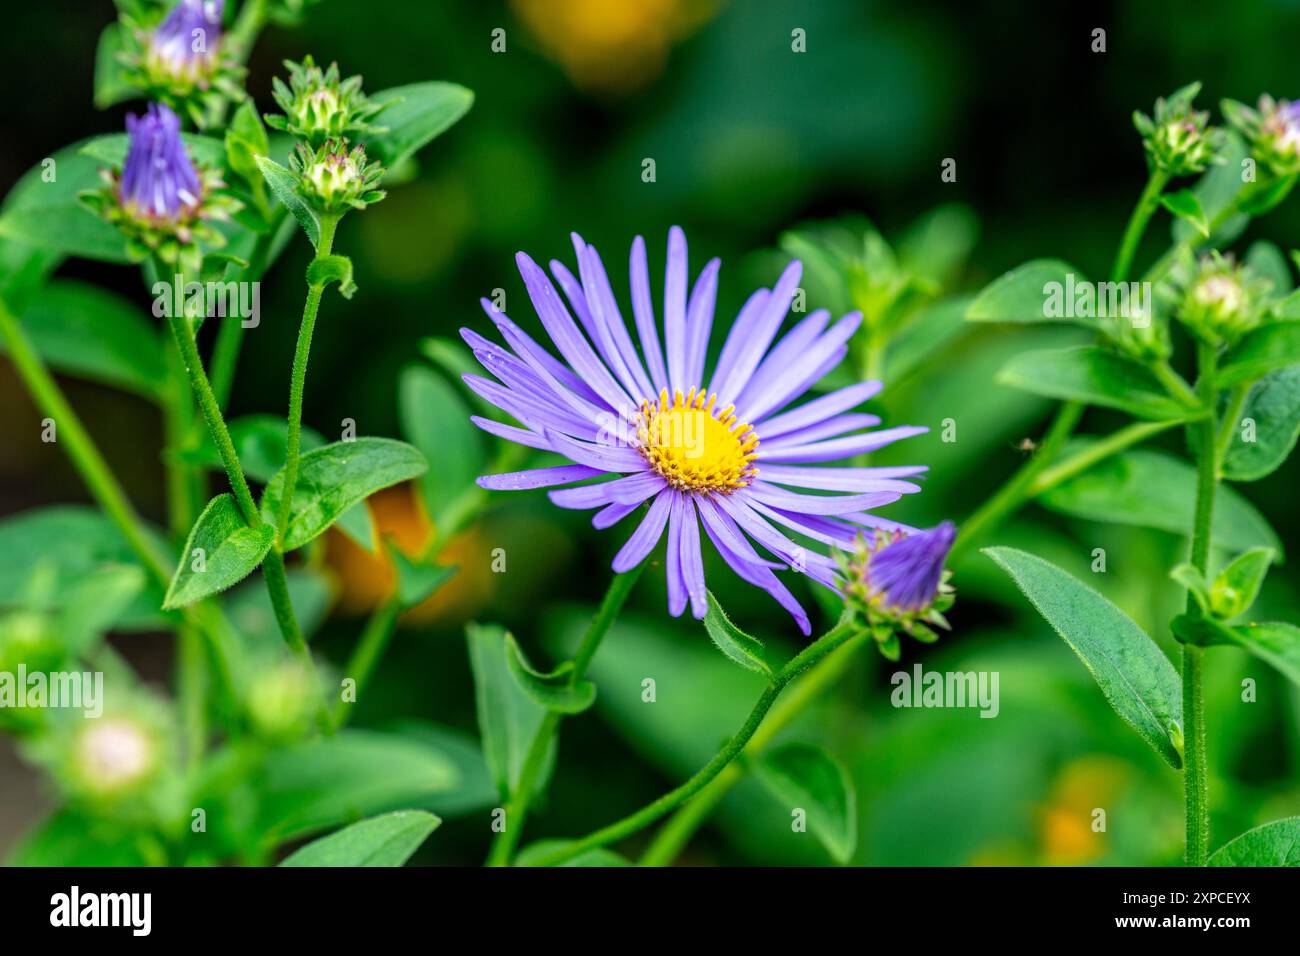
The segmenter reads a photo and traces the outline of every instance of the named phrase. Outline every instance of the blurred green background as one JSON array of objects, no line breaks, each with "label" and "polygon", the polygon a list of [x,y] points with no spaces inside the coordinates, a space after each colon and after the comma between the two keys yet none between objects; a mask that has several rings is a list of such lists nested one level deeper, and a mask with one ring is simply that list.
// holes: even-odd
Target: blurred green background
[{"label": "blurred green background", "polygon": [[[398,435],[396,379],[428,336],[452,337],[462,324],[488,331],[476,300],[502,287],[516,321],[535,322],[512,264],[515,251],[569,260],[571,229],[599,247],[622,298],[625,255],[633,235],[645,235],[656,271],[670,224],[686,228],[695,265],[722,256],[719,321],[779,268],[779,235],[809,220],[865,215],[896,248],[938,206],[957,265],[950,287],[971,292],[1024,259],[1059,255],[1094,275],[1105,271],[1146,171],[1129,115],[1193,78],[1205,83],[1202,102],[1300,94],[1300,62],[1282,39],[1300,29],[1300,3],[1277,0],[1222,7],[1166,2],[1058,7],[1026,2],[987,4],[648,0],[514,0],[508,3],[323,0],[299,30],[268,29],[250,62],[249,88],[264,110],[282,58],[336,59],[372,90],[424,79],[454,80],[476,91],[472,113],[421,155],[418,177],[342,227],[337,247],[354,259],[360,293],[350,302],[327,299],[313,349],[304,420],[329,437],[350,417],[361,433]],[[858,788],[861,835],[856,861],[875,864],[1170,864],[1181,858],[1181,783],[1116,719],[1084,669],[986,559],[976,554],[956,569],[954,632],[932,648],[906,643],[903,666],[1000,672],[1001,714],[890,708],[887,662],[862,654],[836,689],[784,736],[823,742],[849,766]],[[692,773],[739,723],[761,688],[717,653],[697,623],[667,618],[661,573],[650,571],[592,667],[601,694],[591,715],[565,723],[557,776],[528,837],[575,835],[636,808]],[[571,643],[608,581],[608,561],[626,532],[593,534],[583,515],[552,508],[541,493],[510,497],[455,546],[463,569],[447,601],[400,631],[355,722],[367,727],[415,717],[476,734],[463,624],[469,618],[504,622],[540,661]],[[1007,355],[1062,339],[1062,332],[983,328],[962,333],[883,395],[887,423],[932,427],[886,458],[932,466],[925,491],[886,512],[913,525],[966,516],[1024,459],[1019,440],[1039,435],[1050,406],[991,381]],[[1,45],[8,85],[0,182],[7,186],[59,146],[121,127],[127,106],[97,113],[90,102],[96,37],[114,15],[109,0],[53,0],[9,8]],[[1279,675],[1233,649],[1214,653],[1208,701],[1214,827],[1222,836],[1300,810],[1300,698]],[[1170,649],[1162,628],[1181,596],[1164,575],[1186,546],[1172,534],[1071,521],[1031,506],[995,537],[1037,552],[1097,585]],[[0,515],[87,496],[59,448],[39,442],[38,415],[7,364],[0,366]],[[299,242],[263,285],[263,325],[247,336],[230,411],[283,413],[307,248]],[[749,781],[734,791],[682,858],[687,864],[827,862],[818,843],[790,832],[788,812]],[[145,403],[71,380],[67,390],[147,516],[162,519],[158,418]],[[355,640],[379,573],[341,543],[330,552],[340,591],[314,646],[340,663]],[[45,811],[49,795],[0,743],[0,854]],[[781,646],[794,648],[797,631],[777,607],[713,565],[709,582],[739,624]],[[423,862],[479,863],[488,840],[486,803],[448,821],[417,859]],[[1243,490],[1297,551],[1296,461]],[[170,640],[134,634],[115,643],[158,684],[169,680]],[[135,271],[72,262],[61,273],[105,284],[148,305]],[[1260,616],[1297,620],[1300,610],[1289,564],[1272,575]],[[1292,250],[1300,213],[1293,199],[1249,235]],[[1164,247],[1169,223],[1158,219],[1143,247],[1148,259]],[[1101,434],[1120,420],[1093,410],[1082,431]],[[414,521],[400,499],[389,499],[391,527]],[[1087,574],[1094,547],[1110,555],[1106,575]],[[642,677],[657,678],[658,703],[640,702]],[[495,547],[507,549],[507,574],[487,570]],[[1091,832],[1092,808],[1107,809],[1108,832]],[[1258,681],[1258,702],[1241,702],[1240,681]],[[941,422],[956,419],[958,441],[940,442]],[[791,52],[792,29],[806,30],[807,53]],[[1106,29],[1106,53],[1091,52],[1093,29]],[[956,182],[940,181],[943,159],[956,159]],[[645,157],[656,160],[657,182],[640,180]],[[507,52],[491,51],[493,29],[506,30]]]}]

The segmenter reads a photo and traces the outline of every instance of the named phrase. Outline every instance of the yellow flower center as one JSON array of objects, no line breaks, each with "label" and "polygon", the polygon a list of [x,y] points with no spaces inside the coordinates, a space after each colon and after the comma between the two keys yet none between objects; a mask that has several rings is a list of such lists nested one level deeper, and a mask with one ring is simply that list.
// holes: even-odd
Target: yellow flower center
[{"label": "yellow flower center", "polygon": [[644,400],[636,423],[637,443],[653,469],[673,487],[684,491],[729,493],[750,483],[758,472],[752,465],[760,441],[750,425],[738,422],[733,405],[715,411],[716,395],[706,395],[702,390],[692,389],[685,397],[677,390],[671,400],[665,388],[655,401]]}]

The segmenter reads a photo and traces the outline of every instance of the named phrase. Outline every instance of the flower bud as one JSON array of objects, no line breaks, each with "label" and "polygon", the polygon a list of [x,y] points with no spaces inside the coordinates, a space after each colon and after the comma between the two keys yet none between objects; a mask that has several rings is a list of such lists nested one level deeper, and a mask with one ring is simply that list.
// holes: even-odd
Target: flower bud
[{"label": "flower bud", "polygon": [[1259,324],[1264,312],[1262,300],[1269,287],[1268,281],[1257,277],[1248,269],[1215,252],[1201,259],[1195,272],[1185,287],[1177,316],[1198,337],[1211,344],[1231,344]]},{"label": "flower bud", "polygon": [[944,522],[933,529],[909,532],[876,532],[872,541],[859,537],[852,555],[840,557],[845,601],[864,621],[885,656],[896,659],[899,651],[897,632],[902,631],[922,642],[930,643],[938,638],[929,625],[949,628],[943,614],[953,603],[953,590],[947,582],[950,575],[944,565],[957,531],[951,522]]},{"label": "flower bud", "polygon": [[371,101],[361,90],[362,78],[356,75],[342,81],[336,62],[322,72],[310,55],[300,64],[285,62],[290,72],[288,85],[277,77],[273,79],[273,96],[284,115],[268,114],[265,118],[268,126],[291,133],[316,148],[330,139],[354,139],[366,133],[380,131],[368,122],[385,107]]},{"label": "flower bud", "polygon": [[330,139],[317,149],[300,142],[291,158],[291,165],[299,177],[299,188],[303,196],[320,212],[327,215],[339,215],[350,209],[363,209],[368,205],[383,199],[386,194],[377,188],[384,173],[383,167],[377,162],[367,162],[364,147],[358,146],[348,149],[345,142]]},{"label": "flower bud", "polygon": [[1173,178],[1203,172],[1211,163],[1219,162],[1218,152],[1223,142],[1222,130],[1208,126],[1209,112],[1192,110],[1192,102],[1200,87],[1200,83],[1193,83],[1178,90],[1168,98],[1157,99],[1153,118],[1136,111],[1134,115],[1134,124],[1143,137],[1143,144],[1151,167]]},{"label": "flower bud", "polygon": [[251,722],[260,736],[273,741],[293,740],[301,736],[308,729],[311,710],[312,686],[309,674],[295,662],[285,662],[261,670],[251,684],[248,696],[248,709]]},{"label": "flower bud", "polygon": [[158,99],[186,112],[200,128],[220,119],[224,100],[238,101],[244,98],[242,83],[245,72],[238,57],[221,33],[225,0],[179,0],[156,25],[123,16],[128,38],[127,49],[122,55],[127,80],[144,91],[148,97]]},{"label": "flower bud", "polygon": [[1257,109],[1251,109],[1243,104],[1228,100],[1223,103],[1224,114],[1235,128],[1239,130],[1251,147],[1252,155],[1275,175],[1284,176],[1300,173],[1300,102],[1277,101],[1265,94],[1260,97]]},{"label": "flower bud", "polygon": [[226,220],[241,204],[219,192],[224,185],[217,172],[198,168],[190,157],[180,133],[180,120],[166,104],[150,104],[144,116],[127,115],[128,150],[121,172],[103,170],[103,189],[80,196],[88,205],[126,234],[129,252],[138,260],[154,255],[170,265],[181,264],[196,275],[202,258],[200,243],[211,248],[224,245],[224,237],[207,222]]},{"label": "flower bud", "polygon": [[73,778],[79,791],[92,800],[113,800],[140,789],[159,768],[159,743],[151,728],[133,717],[117,716],[87,721],[76,737],[74,745]]}]

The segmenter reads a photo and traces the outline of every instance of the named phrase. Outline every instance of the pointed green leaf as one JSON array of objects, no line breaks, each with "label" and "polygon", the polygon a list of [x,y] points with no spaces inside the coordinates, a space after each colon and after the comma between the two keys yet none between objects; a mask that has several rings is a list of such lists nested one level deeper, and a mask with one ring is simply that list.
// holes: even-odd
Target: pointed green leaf
[{"label": "pointed green leaf", "polygon": [[346,299],[350,299],[357,289],[353,277],[353,268],[350,258],[340,255],[330,255],[313,259],[308,269],[308,283],[313,286],[327,287],[331,282],[339,283],[339,292]]},{"label": "pointed green leaf", "polygon": [[1210,856],[1207,862],[1211,866],[1291,867],[1300,866],[1300,817],[1291,817],[1266,824],[1239,835]]},{"label": "pointed green leaf", "polygon": [[1227,447],[1223,465],[1224,478],[1234,481],[1253,481],[1270,475],[1285,462],[1293,450],[1300,435],[1300,365],[1292,365],[1269,372],[1251,387],[1237,421],[1231,425],[1232,438]]},{"label": "pointed green leaf", "polygon": [[1300,364],[1300,320],[1271,321],[1249,332],[1223,356],[1218,378],[1219,385],[1227,386],[1254,381],[1279,368]]},{"label": "pointed green leaf", "polygon": [[704,620],[705,629],[717,647],[731,660],[745,669],[766,674],[770,679],[772,672],[765,659],[763,643],[734,626],[712,593],[708,592],[708,607]]},{"label": "pointed green leaf", "polygon": [[192,528],[183,550],[180,562],[163,603],[164,610],[188,606],[208,596],[225,590],[242,580],[260,564],[274,541],[274,527],[267,523],[254,528],[248,525],[231,495],[227,493],[212,499]]},{"label": "pointed green leaf", "polygon": [[[506,630],[497,625],[480,625],[471,623],[465,628],[475,686],[476,708],[484,755],[501,797],[508,798],[515,790],[531,742],[547,710],[524,692],[511,674]],[[538,778],[535,793],[543,789],[553,767],[555,751],[553,742],[545,764],[546,769]]]},{"label": "pointed green leaf", "polygon": [[[1192,525],[1196,491],[1196,473],[1192,465],[1160,452],[1140,449],[1114,456],[1043,494],[1037,500],[1052,510],[1095,521],[1112,522],[1155,528],[1184,536]],[[1231,551],[1240,551],[1264,545],[1282,553],[1280,539],[1257,509],[1232,488],[1224,486],[1216,494],[1212,528],[1215,545]],[[1087,446],[1083,440],[1070,443],[1070,451]]]},{"label": "pointed green leaf", "polygon": [[375,121],[384,130],[368,136],[364,143],[368,158],[378,160],[391,169],[416,152],[459,120],[470,108],[475,97],[471,90],[456,84],[444,82],[424,82],[383,90],[370,97],[375,103],[387,104]]},{"label": "pointed green leaf", "polygon": [[[1089,281],[1082,272],[1063,260],[1040,259],[1028,262],[1004,274],[982,290],[965,312],[967,321],[1010,323],[1070,322],[1096,329],[1096,319],[1091,317],[1074,317],[1072,288],[1086,286]],[[1059,301],[1061,308],[1052,308],[1052,301]]]},{"label": "pointed green leaf", "polygon": [[278,865],[284,867],[401,867],[442,821],[432,813],[416,810],[404,810],[378,816],[355,823],[325,837],[320,838],[297,850]]},{"label": "pointed green leaf", "polygon": [[1140,418],[1155,420],[1181,419],[1188,416],[1189,409],[1171,398],[1153,374],[1143,366],[1109,349],[1098,347],[1075,348],[1028,351],[1014,357],[997,373],[996,380],[1000,383],[1040,395],[1118,409]]},{"label": "pointed green leaf", "polygon": [[256,162],[269,188],[282,205],[286,207],[305,232],[313,247],[319,246],[320,238],[320,223],[317,214],[298,190],[298,178],[292,171],[278,164],[266,156],[257,156]]},{"label": "pointed green leaf", "polygon": [[1173,215],[1187,222],[1203,237],[1208,237],[1210,233],[1209,223],[1199,200],[1194,192],[1190,189],[1183,189],[1176,192],[1163,195],[1160,200],[1161,204]]},{"label": "pointed green leaf", "polygon": [[855,791],[848,773],[833,757],[821,748],[809,744],[789,743],[778,747],[763,755],[754,768],[755,775],[788,810],[802,809],[806,813],[808,827],[838,864],[846,864],[851,859],[857,843],[857,816]]},{"label": "pointed green leaf", "polygon": [[1231,629],[1237,644],[1269,664],[1300,687],[1300,627],[1284,622],[1264,622],[1245,625]]},{"label": "pointed green leaf", "polygon": [[1275,554],[1271,548],[1257,547],[1244,552],[1227,565],[1216,577],[1210,589],[1210,608],[1214,615],[1223,620],[1229,620],[1245,612],[1255,601]]},{"label": "pointed green leaf", "polygon": [[440,565],[429,562],[419,563],[411,560],[399,549],[390,544],[389,552],[393,559],[397,573],[398,599],[404,608],[414,607],[422,603],[456,574],[459,569],[456,565],[448,566]]},{"label": "pointed green leaf", "polygon": [[[299,470],[284,547],[286,551],[301,547],[321,534],[350,508],[378,490],[420,476],[428,468],[424,457],[412,446],[390,439],[368,437],[330,444],[304,454],[300,459]],[[280,470],[268,483],[264,492],[261,507],[264,518],[273,525],[283,493],[284,471]]]},{"label": "pointed green leaf", "polygon": [[594,684],[588,680],[572,681],[573,662],[565,662],[550,672],[540,672],[530,664],[512,635],[507,632],[506,643],[510,673],[520,688],[534,701],[549,710],[571,715],[586,711],[594,702],[597,693]]},{"label": "pointed green leaf", "polygon": [[475,480],[485,469],[482,435],[470,419],[470,412],[457,390],[435,371],[416,364],[403,370],[399,382],[399,413],[402,434],[431,461],[438,461],[438,467],[429,469],[421,478],[420,485],[428,512],[435,529],[441,529],[453,518],[452,509],[459,496],[474,486]]},{"label": "pointed green leaf", "polygon": [[1171,664],[1151,638],[1117,606],[1061,569],[1029,553],[1011,548],[988,548],[984,551],[1007,572],[1031,603],[1088,668],[1113,709],[1173,768],[1181,768],[1183,758],[1174,740],[1182,734],[1181,680]]}]

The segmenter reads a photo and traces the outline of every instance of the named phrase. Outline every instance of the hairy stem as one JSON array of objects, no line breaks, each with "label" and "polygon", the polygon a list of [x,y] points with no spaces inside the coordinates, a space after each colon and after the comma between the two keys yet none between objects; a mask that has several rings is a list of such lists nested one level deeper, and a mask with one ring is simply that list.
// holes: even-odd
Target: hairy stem
[{"label": "hairy stem", "polygon": [[990,498],[969,518],[962,524],[952,550],[950,561],[954,565],[982,536],[1002,522],[1010,513],[1017,509],[1030,497],[1028,490],[1043,470],[1053,462],[1081,419],[1085,406],[1078,402],[1065,402],[1060,406],[1044,440],[1032,458],[1028,461]]},{"label": "hairy stem", "polygon": [[685,783],[630,815],[550,853],[536,861],[537,866],[555,866],[587,852],[635,833],[674,810],[699,793],[737,759],[757,732],[782,691],[790,683],[859,633],[859,629],[852,621],[844,620],[797,655],[776,675],[760,697],[742,727],[706,765]]},{"label": "hairy stem", "polygon": [[[505,829],[496,835],[489,852],[487,863],[491,866],[506,866],[510,864],[525,824],[530,801],[563,716],[556,711],[548,710],[531,740],[517,783],[505,809]],[[569,677],[570,687],[582,679],[600,644],[619,613],[644,569],[645,561],[638,567],[614,577],[574,656]]]},{"label": "hairy stem", "polygon": [[[1182,665],[1184,733],[1184,782],[1186,837],[1186,865],[1205,866],[1208,856],[1210,836],[1205,720],[1203,693],[1203,648],[1184,643]],[[1217,424],[1212,412],[1198,423],[1197,486],[1194,520],[1191,536],[1191,564],[1203,574],[1207,574],[1211,542],[1213,510],[1219,469]],[[1216,397],[1217,352],[1214,346],[1198,342],[1198,390],[1204,402],[1212,409]],[[1193,596],[1189,593],[1187,599],[1188,614],[1197,612]]]},{"label": "hairy stem", "polygon": [[[300,458],[302,409],[307,368],[314,328],[325,284],[317,280],[309,284],[297,341],[291,374],[285,470],[281,501],[276,519],[276,547],[283,551],[295,491]],[[338,219],[334,217],[322,217],[320,224],[320,237],[314,262],[330,254]]]},{"label": "hairy stem", "polygon": [[1159,198],[1169,179],[1168,173],[1153,169],[1126,226],[1111,272],[1111,281],[1118,282],[1127,278],[1142,237],[1151,217],[1159,206]]},{"label": "hairy stem", "polygon": [[778,700],[767,720],[763,722],[742,751],[741,758],[728,766],[693,798],[680,807],[658,832],[638,862],[643,866],[663,866],[671,864],[724,798],[745,776],[745,766],[760,755],[773,739],[844,673],[853,657],[853,652],[868,638],[863,634],[848,641],[809,670],[806,676],[796,683],[790,692]]}]

